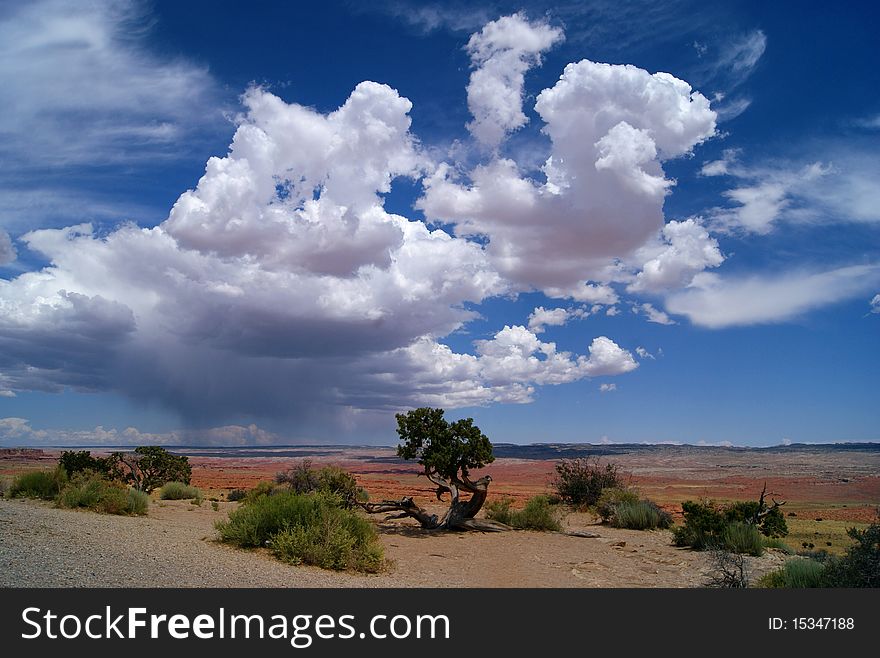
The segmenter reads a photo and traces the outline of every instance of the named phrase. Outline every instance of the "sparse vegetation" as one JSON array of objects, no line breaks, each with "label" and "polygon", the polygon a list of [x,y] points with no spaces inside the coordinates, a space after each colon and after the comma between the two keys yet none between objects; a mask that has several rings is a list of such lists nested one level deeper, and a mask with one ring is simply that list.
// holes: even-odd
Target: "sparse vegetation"
[{"label": "sparse vegetation", "polygon": [[558,511],[551,504],[548,496],[540,495],[529,499],[522,510],[511,509],[512,500],[508,498],[486,504],[486,518],[522,530],[551,531],[561,531],[561,524],[558,517]]},{"label": "sparse vegetation", "polygon": [[24,473],[15,478],[8,491],[9,497],[35,498],[45,500],[54,500],[67,482],[67,475],[65,470],[60,466],[50,471],[33,471]]},{"label": "sparse vegetation", "polygon": [[556,475],[553,481],[553,485],[558,496],[565,502],[579,508],[595,506],[599,500],[603,490],[612,488],[625,489],[624,479],[617,464],[613,463],[602,464],[598,459],[584,458],[564,459],[555,466]]},{"label": "sparse vegetation", "polygon": [[182,482],[172,481],[164,484],[159,491],[159,497],[163,500],[177,500],[201,498],[201,491],[196,487]]},{"label": "sparse vegetation", "polygon": [[818,561],[810,559],[798,558],[787,560],[782,568],[764,575],[758,582],[758,586],[768,588],[816,588],[825,586],[824,580],[825,565]]},{"label": "sparse vegetation", "polygon": [[359,487],[354,476],[343,469],[335,466],[326,466],[317,470],[313,468],[311,460],[302,460],[286,471],[276,475],[275,482],[280,485],[286,485],[290,490],[300,494],[322,492],[338,495],[342,500],[345,507],[350,508],[354,507],[358,501],[366,501],[368,497],[363,489]]},{"label": "sparse vegetation", "polygon": [[128,488],[128,496],[127,505],[130,514],[139,516],[146,515],[149,507],[150,499],[146,493],[133,488]]},{"label": "sparse vegetation", "polygon": [[758,557],[763,554],[764,546],[761,534],[755,525],[738,521],[734,521],[726,526],[722,535],[721,545],[728,550],[738,554],[744,554]]},{"label": "sparse vegetation", "polygon": [[863,530],[851,527],[848,531],[848,535],[856,542],[846,550],[846,554],[841,557],[829,557],[825,564],[824,585],[830,587],[880,587],[880,518]]},{"label": "sparse vegetation", "polygon": [[671,515],[658,507],[654,502],[647,500],[638,500],[635,502],[627,501],[616,504],[610,518],[610,522],[614,527],[638,530],[651,530],[659,528],[668,528],[673,524]]},{"label": "sparse vegetation", "polygon": [[595,506],[596,511],[604,523],[609,523],[614,515],[616,506],[625,503],[633,504],[638,502],[640,498],[638,492],[633,489],[617,487],[610,487],[602,490]]},{"label": "sparse vegetation", "polygon": [[130,489],[121,483],[109,480],[100,474],[88,471],[75,474],[57,496],[57,503],[59,507],[72,508],[87,508],[100,513],[123,515],[142,515],[146,513],[147,503],[146,494],[139,492],[132,494]]},{"label": "sparse vegetation", "polygon": [[217,522],[216,527],[222,541],[246,548],[267,546],[281,559],[296,564],[311,564],[330,569],[352,569],[364,571],[376,571],[382,566],[383,550],[373,525],[353,510],[345,508],[341,496],[320,492],[301,494],[288,490],[271,495],[263,495],[246,498],[242,506],[230,513],[228,521]]},{"label": "sparse vegetation", "polygon": [[235,502],[243,500],[247,496],[247,491],[243,489],[234,489],[229,492],[227,496],[227,500],[231,502]]},{"label": "sparse vegetation", "polygon": [[750,580],[750,572],[744,555],[720,548],[711,550],[710,561],[710,569],[705,586],[715,588],[748,588]]},{"label": "sparse vegetation", "polygon": [[701,502],[687,501],[682,504],[684,524],[674,529],[674,543],[679,546],[689,546],[698,550],[723,548],[733,551],[757,556],[762,554],[765,543],[762,535],[771,538],[779,538],[787,534],[786,521],[779,508],[783,503],[774,502],[770,507],[765,502],[766,486],[757,502],[736,502],[723,507],[711,502]]},{"label": "sparse vegetation", "polygon": [[781,551],[788,555],[793,555],[796,551],[779,538],[771,537],[765,537],[762,539],[765,549],[776,549]]}]

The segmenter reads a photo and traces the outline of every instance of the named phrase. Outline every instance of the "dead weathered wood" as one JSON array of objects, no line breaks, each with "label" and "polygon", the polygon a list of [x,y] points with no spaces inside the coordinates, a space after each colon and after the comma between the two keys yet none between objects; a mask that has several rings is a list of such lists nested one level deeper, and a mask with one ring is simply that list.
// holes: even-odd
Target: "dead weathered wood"
[{"label": "dead weathered wood", "polygon": [[[450,495],[449,509],[442,515],[432,514],[415,503],[412,497],[405,497],[398,500],[385,500],[373,503],[359,503],[360,507],[370,514],[396,512],[391,518],[411,517],[418,521],[425,530],[472,530],[484,532],[496,532],[510,530],[510,526],[494,521],[474,518],[485,502],[488,494],[488,487],[492,480],[488,475],[473,481],[464,469],[459,477],[446,478],[426,467],[422,475],[437,486],[437,499],[441,501],[446,494]],[[462,492],[470,495],[466,498],[462,498]]]}]

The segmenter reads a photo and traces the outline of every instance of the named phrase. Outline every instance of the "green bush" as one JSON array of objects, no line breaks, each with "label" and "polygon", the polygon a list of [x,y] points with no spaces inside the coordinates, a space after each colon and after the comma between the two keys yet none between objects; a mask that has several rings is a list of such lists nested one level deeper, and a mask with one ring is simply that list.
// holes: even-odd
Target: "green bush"
[{"label": "green bush", "polygon": [[273,535],[269,542],[270,549],[278,558],[293,564],[307,564],[335,570],[349,569],[374,573],[381,569],[384,561],[383,551],[373,524],[351,510],[328,504],[316,496],[310,496],[317,504],[303,523],[290,526]]},{"label": "green bush", "polygon": [[354,569],[364,571],[377,571],[383,563],[383,551],[373,525],[354,511],[343,507],[340,496],[320,493],[298,494],[290,490],[246,499],[243,505],[230,513],[228,521],[217,522],[216,527],[222,541],[246,548],[268,546],[281,559],[297,564],[311,564],[332,569]]},{"label": "green bush", "polygon": [[59,507],[70,508],[86,508],[102,513],[120,515],[136,514],[141,515],[146,514],[146,494],[142,494],[144,498],[135,494],[131,494],[128,487],[118,482],[108,480],[99,474],[87,471],[76,474],[59,493],[57,503]]},{"label": "green bush", "polygon": [[710,502],[703,503],[691,501],[687,501],[682,504],[684,524],[673,529],[673,533],[675,546],[689,546],[697,550],[703,550],[720,546],[724,543],[721,539],[727,524],[724,514],[717,506]]},{"label": "green bush", "polygon": [[621,502],[614,506],[611,518],[611,523],[614,527],[638,530],[650,530],[660,528],[669,528],[672,524],[672,516],[660,508],[654,503],[648,500],[638,500],[634,502]]},{"label": "green bush", "polygon": [[270,482],[263,481],[258,483],[256,486],[246,492],[244,498],[240,499],[247,504],[255,501],[260,498],[269,496],[285,490]]},{"label": "green bush", "polygon": [[[724,515],[729,523],[740,522],[756,525],[764,536],[775,538],[781,538],[788,534],[787,524],[780,508],[776,507],[767,509],[766,505],[763,509],[759,501],[738,501],[724,507]],[[763,517],[758,518],[761,512],[765,513]]]},{"label": "green bush", "polygon": [[33,471],[22,474],[16,477],[8,491],[9,497],[35,498],[46,500],[53,500],[67,481],[66,471],[60,466],[51,471]]},{"label": "green bush", "polygon": [[814,588],[823,587],[825,567],[821,562],[809,559],[791,559],[786,561],[782,568],[764,575],[758,582],[759,586],[767,588]]},{"label": "green bush", "polygon": [[248,492],[243,489],[233,489],[228,493],[227,497],[228,501],[233,502],[242,501],[246,496]]},{"label": "green bush", "polygon": [[366,500],[366,493],[358,485],[354,476],[343,469],[335,466],[326,466],[318,470],[313,469],[311,460],[302,460],[286,471],[276,474],[275,482],[280,485],[286,485],[291,491],[301,494],[317,492],[329,493],[339,496],[345,507],[351,508],[360,500]]},{"label": "green bush", "polygon": [[172,481],[163,485],[160,490],[160,498],[163,500],[177,500],[201,498],[201,491],[196,487],[177,481]]},{"label": "green bush", "polygon": [[540,495],[529,499],[522,510],[511,510],[511,500],[507,498],[489,503],[485,506],[487,518],[510,526],[517,529],[543,531],[560,531],[561,527],[556,511],[551,504],[548,496]]},{"label": "green bush", "polygon": [[847,532],[850,537],[855,540],[855,544],[849,547],[845,555],[841,557],[829,557],[826,561],[826,570],[824,576],[824,585],[828,587],[844,587],[857,588],[868,587],[875,588],[880,587],[880,521],[876,521],[862,531],[851,527]]},{"label": "green bush", "polygon": [[625,484],[618,465],[613,463],[601,464],[598,459],[580,458],[576,459],[563,460],[555,466],[556,474],[553,483],[557,495],[565,502],[580,507],[587,507],[596,505],[604,489],[613,488],[624,488]]},{"label": "green bush", "polygon": [[139,516],[146,515],[148,510],[150,499],[149,495],[133,488],[129,488],[127,498],[128,513],[132,515],[137,515]]},{"label": "green bush", "polygon": [[637,503],[639,500],[638,492],[632,489],[615,487],[603,489],[596,503],[596,511],[604,522],[609,522],[614,514],[614,509],[618,504],[625,503]]},{"label": "green bush", "polygon": [[762,556],[764,547],[761,534],[756,526],[751,524],[740,522],[734,522],[727,525],[722,534],[722,544],[725,548],[734,553],[756,556]]}]

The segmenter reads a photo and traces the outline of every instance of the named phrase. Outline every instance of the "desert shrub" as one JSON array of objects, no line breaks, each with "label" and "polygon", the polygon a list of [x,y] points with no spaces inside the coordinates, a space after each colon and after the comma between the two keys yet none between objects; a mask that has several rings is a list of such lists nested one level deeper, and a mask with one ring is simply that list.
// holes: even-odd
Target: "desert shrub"
[{"label": "desert shrub", "polygon": [[595,506],[596,511],[602,519],[603,522],[609,522],[613,516],[615,506],[622,503],[637,503],[639,500],[638,492],[632,489],[616,487],[611,487],[603,490],[600,495]]},{"label": "desert shrub", "polygon": [[722,535],[722,545],[729,550],[735,553],[756,556],[762,556],[764,548],[761,534],[756,526],[748,523],[738,522],[733,522],[726,526]]},{"label": "desert shrub", "polygon": [[268,542],[272,552],[280,559],[293,564],[307,564],[335,570],[349,569],[368,572],[380,571],[384,561],[383,551],[373,524],[351,510],[328,503],[319,496],[306,496],[314,505],[302,519],[273,535]]},{"label": "desert shrub", "polygon": [[684,524],[673,529],[674,543],[678,546],[689,546],[697,550],[701,550],[722,545],[721,537],[727,525],[723,512],[711,502],[701,502],[687,501],[682,504]]},{"label": "desert shrub", "polygon": [[244,489],[232,489],[227,496],[227,499],[231,502],[236,502],[242,500],[246,497],[247,493]]},{"label": "desert shrub", "polygon": [[489,501],[484,506],[485,513],[487,518],[507,525],[511,525],[511,516],[514,510],[511,509],[512,499],[508,498],[504,498],[500,500]]},{"label": "desert shrub", "polygon": [[486,517],[491,520],[497,521],[517,529],[543,531],[557,531],[562,530],[557,511],[553,509],[547,496],[539,495],[529,499],[522,510],[511,510],[511,500],[506,498],[499,501],[494,501],[486,505]]},{"label": "desert shrub", "polygon": [[10,484],[6,479],[0,477],[0,498],[3,498],[9,488]]},{"label": "desert shrub", "polygon": [[[762,508],[760,501],[737,501],[724,508],[725,517],[729,523],[738,522],[756,525],[763,534],[768,537],[779,538],[786,536],[788,532],[786,520],[780,508]],[[766,512],[763,517],[758,518],[762,512]]]},{"label": "desert shrub", "polygon": [[817,588],[823,586],[825,567],[822,563],[811,559],[791,559],[786,561],[782,568],[767,574],[758,581],[758,586],[769,588]]},{"label": "desert shrub", "polygon": [[31,471],[17,476],[10,487],[8,493],[9,497],[36,498],[46,500],[53,500],[67,481],[67,475],[64,469],[60,466],[51,471]]},{"label": "desert shrub", "polygon": [[217,501],[211,501],[211,507],[213,511],[219,511],[219,502]]},{"label": "desert shrub", "polygon": [[795,553],[794,549],[784,542],[780,538],[770,537],[764,537],[762,541],[765,548],[769,548],[781,550],[788,555],[792,555]]},{"label": "desert shrub", "polygon": [[650,530],[658,528],[669,528],[672,524],[672,518],[670,514],[660,509],[654,502],[647,500],[638,500],[634,502],[621,502],[614,506],[610,521],[614,527],[638,530]]},{"label": "desert shrub", "polygon": [[355,569],[365,571],[377,571],[383,562],[382,548],[373,525],[354,511],[343,507],[339,495],[319,493],[298,494],[293,491],[282,491],[273,495],[265,495],[246,500],[243,505],[229,514],[229,519],[215,524],[221,540],[242,547],[269,546],[279,558],[297,564],[311,564],[332,569]]},{"label": "desert shrub", "polygon": [[351,508],[360,500],[366,500],[366,493],[358,485],[354,476],[343,469],[335,466],[326,466],[317,470],[313,469],[311,460],[302,460],[286,471],[276,474],[275,482],[280,485],[286,485],[291,491],[301,494],[317,492],[322,492],[334,494],[340,497],[345,507]]},{"label": "desert shrub", "polygon": [[201,498],[201,491],[196,487],[177,481],[173,481],[164,484],[160,490],[160,498],[163,500],[177,500]]},{"label": "desert shrub", "polygon": [[851,527],[846,533],[855,541],[855,545],[850,546],[843,557],[828,557],[825,562],[826,567],[823,579],[824,585],[828,587],[880,587],[880,521],[876,521],[862,531]]},{"label": "desert shrub", "polygon": [[277,473],[275,477],[275,482],[280,485],[287,485],[292,492],[299,494],[303,494],[312,492],[317,490],[319,484],[317,474],[317,472],[313,469],[311,460],[304,459],[296,463],[286,471]]},{"label": "desert shrub", "polygon": [[[753,513],[759,508],[759,503],[735,503],[726,507],[721,507],[711,502],[700,502],[688,501],[682,504],[684,525],[674,528],[674,543],[679,546],[689,546],[699,550],[714,548],[725,548],[732,551],[754,555],[761,555],[764,547],[760,526],[747,520],[755,518]],[[772,522],[767,532],[775,533],[779,531],[779,526]],[[779,515],[784,525],[784,518]]]},{"label": "desert shrub", "polygon": [[87,471],[79,473],[72,477],[59,494],[57,500],[58,506],[68,508],[87,508],[101,513],[121,515],[146,513],[146,505],[141,497],[129,494],[130,488],[118,482],[109,480],[97,473]]},{"label": "desert shrub", "polygon": [[271,482],[264,481],[258,483],[256,486],[246,492],[242,501],[246,503],[250,503],[260,498],[272,495],[283,490]]},{"label": "desert shrub", "polygon": [[711,549],[707,579],[705,583],[705,587],[722,588],[748,588],[750,580],[750,573],[745,556],[720,548]]},{"label": "desert shrub", "polygon": [[609,488],[624,488],[625,484],[618,465],[614,463],[601,464],[598,459],[582,458],[561,460],[555,467],[556,475],[552,483],[558,496],[565,502],[580,507],[595,506],[603,490]]},{"label": "desert shrub", "polygon": [[127,501],[128,513],[132,515],[146,515],[148,510],[150,499],[146,493],[133,488],[128,488]]}]

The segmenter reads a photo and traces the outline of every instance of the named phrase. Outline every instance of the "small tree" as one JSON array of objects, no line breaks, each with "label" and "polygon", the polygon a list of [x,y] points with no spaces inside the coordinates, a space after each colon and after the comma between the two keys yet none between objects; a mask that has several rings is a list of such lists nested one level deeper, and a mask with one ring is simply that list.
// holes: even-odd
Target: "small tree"
[{"label": "small tree", "polygon": [[119,469],[119,460],[115,453],[106,457],[93,457],[88,449],[81,451],[63,451],[59,459],[59,465],[64,468],[69,477],[88,471],[92,471],[110,479],[120,479],[123,475]]},{"label": "small tree", "polygon": [[123,469],[124,474],[123,479],[130,483],[138,490],[148,493],[167,482],[174,481],[190,484],[192,468],[186,456],[175,455],[158,446],[142,446],[135,449],[134,453],[113,453],[112,457],[116,458]]},{"label": "small tree", "polygon": [[[494,461],[491,442],[469,418],[448,423],[444,418],[444,410],[426,407],[413,410],[405,414],[396,414],[397,432],[402,443],[397,449],[397,455],[405,459],[416,460],[422,467],[424,476],[436,486],[436,496],[439,501],[448,493],[451,501],[447,510],[442,516],[432,514],[415,504],[411,496],[399,500],[360,504],[368,513],[399,512],[390,518],[414,517],[425,529],[472,529],[488,531],[507,530],[507,526],[496,522],[474,519],[486,500],[491,477],[487,475],[475,480],[470,479],[470,470],[481,468]],[[470,494],[470,498],[464,499],[461,493]]]}]

